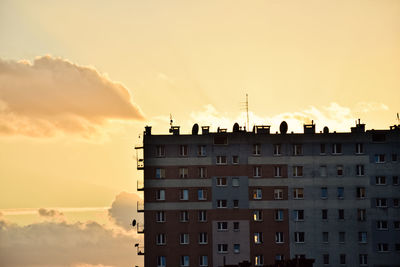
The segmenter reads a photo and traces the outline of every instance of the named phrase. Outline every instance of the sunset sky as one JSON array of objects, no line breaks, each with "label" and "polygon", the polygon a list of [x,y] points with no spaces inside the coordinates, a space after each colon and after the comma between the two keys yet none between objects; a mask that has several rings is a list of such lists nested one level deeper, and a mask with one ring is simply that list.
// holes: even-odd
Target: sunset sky
[{"label": "sunset sky", "polygon": [[0,266],[70,266],[77,267],[142,265],[141,257],[135,256],[134,243],[139,241],[139,236],[129,228],[130,219],[138,218],[135,211],[137,171],[134,148],[145,125],[152,125],[155,133],[168,134],[170,114],[183,133],[190,133],[193,124],[210,125],[213,132],[219,126],[231,129],[234,122],[245,125],[244,101],[247,92],[249,96],[250,124],[271,124],[273,132],[277,130],[281,121],[287,120],[290,131],[300,132],[303,123],[315,122],[318,132],[326,125],[333,131],[348,131],[359,117],[368,129],[381,129],[397,123],[396,115],[400,110],[400,0],[299,1],[184,1],[180,0],[114,1],[89,0],[45,1],[0,0]]}]

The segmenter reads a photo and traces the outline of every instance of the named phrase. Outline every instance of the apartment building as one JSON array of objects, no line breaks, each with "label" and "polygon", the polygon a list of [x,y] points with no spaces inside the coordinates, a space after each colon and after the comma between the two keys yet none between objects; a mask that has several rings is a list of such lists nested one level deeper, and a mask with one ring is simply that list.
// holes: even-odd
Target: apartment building
[{"label": "apartment building", "polygon": [[400,125],[391,126],[388,130],[365,130],[365,125],[359,122],[346,133],[330,132],[326,126],[323,132],[316,133],[314,124],[304,125],[304,133],[287,133],[287,123],[282,122],[279,133],[270,133],[270,126],[255,126],[252,131],[247,131],[235,123],[232,133],[223,128],[211,133],[209,127],[201,127],[201,134],[196,123],[191,134],[181,134],[178,126],[171,127],[170,134],[158,135],[151,134],[151,127],[146,127],[142,146],[137,149],[143,152],[143,157],[138,156],[138,169],[143,170],[143,181],[138,181],[138,191],[143,191],[145,203],[138,203],[138,211],[144,212],[144,228],[138,232],[144,233],[145,267],[186,266],[213,266],[234,265],[248,260],[253,267],[272,264],[277,260],[300,258],[315,259],[314,266],[400,266],[400,189],[399,185],[400,167]]}]

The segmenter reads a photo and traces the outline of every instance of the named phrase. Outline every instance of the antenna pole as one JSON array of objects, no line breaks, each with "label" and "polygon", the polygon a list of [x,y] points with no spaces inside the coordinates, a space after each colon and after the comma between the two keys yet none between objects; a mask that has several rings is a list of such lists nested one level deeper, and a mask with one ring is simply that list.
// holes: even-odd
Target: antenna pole
[{"label": "antenna pole", "polygon": [[249,117],[248,104],[248,95],[246,92],[246,106],[247,120],[247,128],[250,129],[249,121]]}]

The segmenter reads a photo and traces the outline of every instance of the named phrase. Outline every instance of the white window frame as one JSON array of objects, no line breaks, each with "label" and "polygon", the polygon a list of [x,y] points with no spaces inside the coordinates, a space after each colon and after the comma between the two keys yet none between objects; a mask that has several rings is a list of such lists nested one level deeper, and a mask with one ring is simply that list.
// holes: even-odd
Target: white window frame
[{"label": "white window frame", "polygon": [[254,232],[253,238],[254,240],[254,244],[262,244],[263,242],[263,233],[261,232]]},{"label": "white window frame", "polygon": [[294,232],[294,237],[295,243],[304,243],[305,241],[305,232]]},{"label": "white window frame", "polygon": [[368,242],[368,239],[367,232],[358,232],[358,241],[359,243],[363,243],[363,244]]},{"label": "white window frame", "polygon": [[157,267],[166,267],[166,257],[164,256],[157,256]]},{"label": "white window frame", "polygon": [[375,154],[375,163],[385,163],[385,154]]},{"label": "white window frame", "polygon": [[254,260],[255,264],[255,266],[263,266],[264,264],[264,259],[263,255],[256,255]]},{"label": "white window frame", "polygon": [[187,233],[181,233],[180,236],[179,241],[180,239],[180,245],[188,245],[189,243],[189,234]]},{"label": "white window frame", "polygon": [[205,210],[199,210],[198,213],[198,221],[201,222],[206,222],[207,220],[207,211]]},{"label": "white window frame", "polygon": [[276,210],[275,211],[275,221],[283,221],[284,219],[284,211],[282,209],[278,209]]},{"label": "white window frame", "polygon": [[386,176],[376,176],[375,181],[377,186],[378,185],[386,185]]},{"label": "white window frame", "polygon": [[157,189],[156,196],[156,200],[160,201],[164,201],[165,199],[165,190],[163,189],[159,189],[158,191]]},{"label": "white window frame", "polygon": [[377,230],[388,230],[388,221],[384,220],[378,220],[377,223]]},{"label": "white window frame", "polygon": [[357,220],[360,221],[366,221],[366,209],[357,209]]},{"label": "white window frame", "polygon": [[188,155],[188,145],[180,145],[179,154],[179,156],[183,157],[187,157]]},{"label": "white window frame", "polygon": [[203,245],[204,244],[208,244],[208,236],[207,232],[200,232],[199,235],[199,239],[198,243]]},{"label": "white window frame", "polygon": [[165,177],[165,169],[163,168],[156,168],[155,173],[156,171],[155,176],[155,178],[160,179],[166,178]]},{"label": "white window frame", "polygon": [[219,165],[226,165],[227,163],[227,159],[225,155],[217,155],[216,158],[216,164]]},{"label": "white window frame", "polygon": [[228,244],[217,244],[217,250],[219,254],[224,254],[228,253]]},{"label": "white window frame", "polygon": [[389,252],[389,244],[387,243],[378,243],[378,252]]},{"label": "white window frame", "polygon": [[278,156],[282,155],[282,150],[281,152],[282,147],[281,144],[274,144],[273,147],[273,154],[274,156]]},{"label": "white window frame", "polygon": [[202,201],[207,200],[207,190],[205,189],[198,189],[198,200]]},{"label": "white window frame", "polygon": [[304,199],[304,188],[294,188],[293,191],[293,199]]},{"label": "white window frame", "polygon": [[366,188],[364,187],[357,187],[356,196],[358,199],[362,199],[366,198]]},{"label": "white window frame", "polygon": [[205,167],[199,167],[199,178],[207,178],[207,168]]},{"label": "white window frame", "polygon": [[376,201],[376,207],[381,208],[386,208],[388,207],[387,203],[387,199],[385,198],[377,198]]},{"label": "white window frame", "polygon": [[180,192],[180,200],[183,201],[188,201],[189,199],[189,190],[187,189],[181,189]]},{"label": "white window frame", "polygon": [[303,175],[303,166],[293,166],[293,177],[302,177]]},{"label": "white window frame", "polygon": [[363,143],[356,143],[356,150],[355,154],[359,155],[364,154],[364,148]]},{"label": "white window frame", "polygon": [[274,177],[282,177],[282,166],[274,166]]},{"label": "white window frame", "polygon": [[254,210],[253,213],[253,221],[263,221],[263,214],[262,210]]},{"label": "white window frame", "polygon": [[276,232],[275,235],[275,243],[280,243],[278,244],[283,243],[284,243],[284,236],[283,232]]},{"label": "white window frame", "polygon": [[187,178],[188,176],[188,168],[186,167],[183,167],[179,168],[179,177],[182,178]]},{"label": "white window frame", "polygon": [[156,157],[165,157],[165,145],[157,145],[156,148]]},{"label": "white window frame", "polygon": [[253,144],[253,156],[260,156],[261,154],[261,144]]},{"label": "white window frame", "polygon": [[232,187],[239,187],[240,185],[240,181],[239,177],[233,177],[232,180]]},{"label": "white window frame", "polygon": [[227,186],[227,178],[225,177],[217,177],[216,180],[216,186],[225,187]]},{"label": "white window frame", "polygon": [[184,255],[182,256],[181,257],[180,262],[180,266],[185,267],[189,266],[190,264],[190,257],[188,255]]},{"label": "white window frame", "polygon": [[293,155],[296,156],[303,155],[303,145],[301,144],[294,144],[293,147]]},{"label": "white window frame", "polygon": [[283,198],[283,189],[274,189],[274,199],[277,200],[282,200]]},{"label": "white window frame", "polygon": [[227,208],[227,200],[225,199],[218,199],[217,202],[217,208]]},{"label": "white window frame", "polygon": [[262,189],[260,188],[256,188],[258,189],[254,189],[253,192],[253,199],[256,200],[261,200],[262,198]]},{"label": "white window frame", "polygon": [[156,240],[156,245],[160,246],[161,245],[166,245],[166,237],[165,233],[159,233],[158,235],[157,233]]},{"label": "white window frame", "polygon": [[340,143],[336,143],[332,144],[332,154],[334,155],[338,155],[342,154],[342,144]]},{"label": "white window frame", "polygon": [[180,211],[180,222],[188,222],[189,220],[189,212],[185,210],[186,211]]},{"label": "white window frame", "polygon": [[206,146],[204,145],[198,145],[198,156],[202,157],[206,156]]},{"label": "white window frame", "polygon": [[304,221],[304,210],[294,210],[294,221]]},{"label": "white window frame", "polygon": [[201,255],[199,258],[199,265],[202,267],[208,266],[208,256],[206,255]]},{"label": "white window frame", "polygon": [[358,164],[360,165],[356,165],[356,176],[364,176],[365,174],[365,170],[364,165]]},{"label": "white window frame", "polygon": [[253,169],[253,177],[261,177],[262,175],[261,171],[261,167],[259,166],[254,166]]},{"label": "white window frame", "polygon": [[161,223],[162,223],[166,221],[165,211],[157,211],[156,214],[156,222]]},{"label": "white window frame", "polygon": [[360,266],[367,266],[368,262],[368,254],[359,254],[359,262]]},{"label": "white window frame", "polygon": [[217,222],[217,231],[228,231],[228,222],[224,221],[219,221],[221,222]]}]

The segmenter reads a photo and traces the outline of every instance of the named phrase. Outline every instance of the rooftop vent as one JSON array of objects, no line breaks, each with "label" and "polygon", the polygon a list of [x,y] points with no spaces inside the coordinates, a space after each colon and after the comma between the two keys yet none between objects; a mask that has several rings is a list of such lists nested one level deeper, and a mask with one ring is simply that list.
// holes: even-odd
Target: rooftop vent
[{"label": "rooftop vent", "polygon": [[151,135],[151,131],[152,127],[150,126],[145,126],[145,135]]},{"label": "rooftop vent", "polygon": [[236,122],[233,126],[233,132],[239,132],[240,130],[239,124],[237,123]]},{"label": "rooftop vent", "polygon": [[270,134],[270,127],[272,126],[266,125],[259,125],[255,126],[256,133],[259,134]]},{"label": "rooftop vent", "polygon": [[202,128],[202,135],[210,134],[209,133],[209,126],[204,126],[200,127]]},{"label": "rooftop vent", "polygon": [[192,135],[198,135],[199,127],[199,126],[197,123],[193,125],[192,130]]},{"label": "rooftop vent", "polygon": [[226,133],[227,131],[227,129],[225,128],[219,128],[218,126],[217,132],[220,133]]},{"label": "rooftop vent", "polygon": [[312,120],[311,124],[304,124],[304,133],[307,134],[314,134],[315,132],[315,125]]},{"label": "rooftop vent", "polygon": [[174,135],[179,135],[180,133],[180,126],[171,126],[171,129],[170,127],[169,132],[173,134]]},{"label": "rooftop vent", "polygon": [[288,129],[288,123],[287,125],[286,121],[282,121],[282,123],[280,125],[280,133],[282,134],[286,134]]},{"label": "rooftop vent", "polygon": [[351,132],[354,133],[364,133],[365,131],[365,124],[361,124],[360,121],[360,119],[358,119],[358,123],[356,120],[356,125],[355,127],[351,127]]},{"label": "rooftop vent", "polygon": [[326,134],[330,133],[329,132],[329,129],[326,125],[323,129],[323,133]]}]

